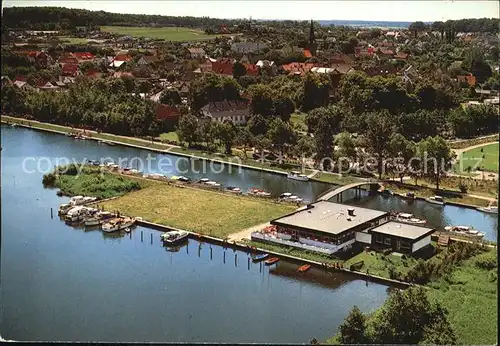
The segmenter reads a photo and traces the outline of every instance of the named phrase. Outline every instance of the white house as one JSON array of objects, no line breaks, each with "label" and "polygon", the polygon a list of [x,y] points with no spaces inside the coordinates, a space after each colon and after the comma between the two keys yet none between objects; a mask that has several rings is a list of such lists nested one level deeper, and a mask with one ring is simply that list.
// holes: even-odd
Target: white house
[{"label": "white house", "polygon": [[201,108],[200,112],[206,117],[210,118],[215,121],[223,122],[228,120],[232,122],[237,125],[244,124],[248,121],[250,114],[250,108],[248,102],[240,101],[224,101],[220,102],[212,102],[208,104]]}]

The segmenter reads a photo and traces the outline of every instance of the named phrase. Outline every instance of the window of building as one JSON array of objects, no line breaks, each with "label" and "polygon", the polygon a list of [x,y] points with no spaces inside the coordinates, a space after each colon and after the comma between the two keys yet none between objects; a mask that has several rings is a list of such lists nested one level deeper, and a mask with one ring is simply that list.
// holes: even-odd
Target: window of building
[{"label": "window of building", "polygon": [[385,237],[384,240],[384,244],[387,245],[391,245],[392,241],[391,243],[391,238],[389,237]]},{"label": "window of building", "polygon": [[401,248],[407,249],[411,249],[412,244],[409,241],[401,240],[400,245]]},{"label": "window of building", "polygon": [[376,233],[375,238],[376,243],[383,243],[383,236],[379,234],[377,234]]}]

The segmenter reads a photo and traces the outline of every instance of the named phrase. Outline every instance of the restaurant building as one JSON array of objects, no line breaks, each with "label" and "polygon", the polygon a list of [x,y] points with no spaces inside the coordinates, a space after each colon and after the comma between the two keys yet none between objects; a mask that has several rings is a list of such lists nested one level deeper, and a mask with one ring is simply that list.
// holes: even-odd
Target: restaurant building
[{"label": "restaurant building", "polygon": [[434,230],[429,228],[395,222],[390,220],[390,214],[387,212],[358,207],[352,207],[342,204],[325,201],[320,201],[308,205],[292,213],[271,221],[272,227],[262,232],[255,232],[251,234],[252,240],[276,243],[331,255],[339,251],[348,250],[355,242],[377,248],[391,248],[395,251],[407,253],[412,253],[430,244],[430,236]]}]

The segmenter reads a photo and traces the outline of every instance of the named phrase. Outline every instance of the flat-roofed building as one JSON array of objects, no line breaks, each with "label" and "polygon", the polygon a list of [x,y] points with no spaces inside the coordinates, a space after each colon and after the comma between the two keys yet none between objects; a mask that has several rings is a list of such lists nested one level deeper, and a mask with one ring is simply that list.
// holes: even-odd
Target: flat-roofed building
[{"label": "flat-roofed building", "polygon": [[252,239],[280,244],[328,254],[349,249],[355,242],[373,247],[390,248],[397,252],[412,253],[430,244],[430,237],[434,229],[391,221],[388,212],[324,201],[318,201],[285,216],[270,221],[272,228],[262,232],[255,232],[251,234]]}]

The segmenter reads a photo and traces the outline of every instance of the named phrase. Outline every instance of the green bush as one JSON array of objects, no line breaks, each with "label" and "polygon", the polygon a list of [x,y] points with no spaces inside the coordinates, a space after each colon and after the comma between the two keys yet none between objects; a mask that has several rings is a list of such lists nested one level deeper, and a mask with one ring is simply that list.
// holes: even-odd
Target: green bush
[{"label": "green bush", "polygon": [[497,268],[498,264],[498,262],[496,254],[494,251],[488,251],[476,257],[475,262],[475,266],[481,269],[490,270],[494,268]]},{"label": "green bush", "polygon": [[385,249],[383,252],[384,255],[390,255],[392,253],[392,249],[390,247],[389,249]]}]

